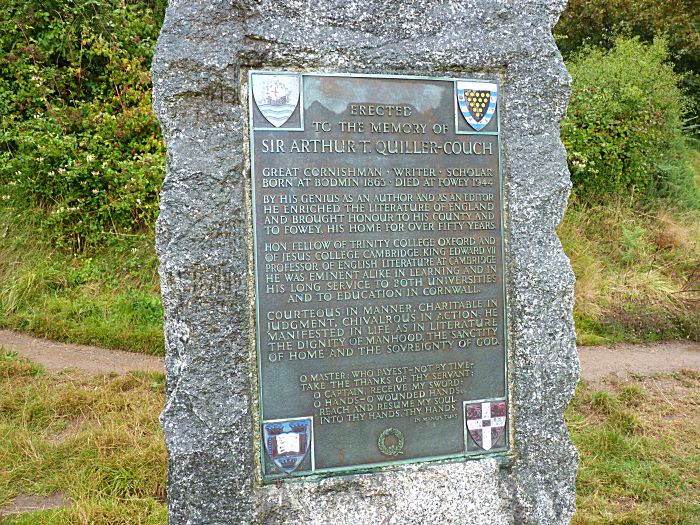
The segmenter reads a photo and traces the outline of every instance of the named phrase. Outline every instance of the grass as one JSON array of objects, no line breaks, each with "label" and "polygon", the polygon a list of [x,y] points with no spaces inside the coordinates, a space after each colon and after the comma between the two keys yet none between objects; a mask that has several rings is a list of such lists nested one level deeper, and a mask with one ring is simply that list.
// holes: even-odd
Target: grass
[{"label": "grass", "polygon": [[700,374],[687,371],[671,376],[648,378],[630,383],[617,383],[605,390],[599,390],[582,382],[567,412],[567,424],[580,455],[580,464],[577,482],[577,511],[571,525],[691,525],[700,523],[700,431],[697,423],[700,418]]},{"label": "grass", "polygon": [[65,492],[72,502],[69,507],[3,518],[2,524],[130,524],[166,524],[167,516],[165,504],[165,448],[158,418],[164,402],[164,375],[157,373],[134,373],[123,376],[87,377],[78,373],[52,374],[0,348],[0,501],[0,508],[18,494],[47,495]]},{"label": "grass", "polygon": [[159,283],[157,273],[157,259],[154,252],[152,232],[137,235],[121,236],[109,245],[74,255],[54,248],[43,239],[40,219],[41,215],[26,211],[16,215],[12,209],[0,207],[0,328],[14,329],[60,341],[95,345],[159,355],[164,353],[162,322],[163,311],[159,293]]},{"label": "grass", "polygon": [[[0,509],[18,494],[43,495],[65,493],[71,504],[60,509],[28,513],[5,518],[4,525],[55,524],[166,524],[168,514],[164,503],[166,454],[158,418],[164,402],[164,375],[152,373],[89,377],[76,373],[51,374],[17,355],[0,349],[0,484]],[[567,424],[581,457],[577,483],[577,512],[572,525],[690,525],[700,523],[700,434],[700,374],[688,371],[672,375],[615,383],[602,390],[582,382],[566,414]]]},{"label": "grass", "polygon": [[574,315],[580,344],[602,344],[612,342],[641,342],[677,338],[700,340],[700,213],[663,208],[651,211],[618,199],[599,207],[578,203],[570,205],[558,232],[576,275]]}]

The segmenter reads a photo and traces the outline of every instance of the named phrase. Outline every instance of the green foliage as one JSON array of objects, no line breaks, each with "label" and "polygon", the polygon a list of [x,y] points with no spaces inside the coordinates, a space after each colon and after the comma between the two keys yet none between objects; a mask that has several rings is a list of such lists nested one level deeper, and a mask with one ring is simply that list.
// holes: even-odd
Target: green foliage
[{"label": "green foliage", "polygon": [[117,296],[117,306],[116,311],[118,315],[128,319],[132,322],[139,325],[154,326],[161,328],[163,317],[163,308],[160,296],[148,292],[133,290]]},{"label": "green foliage", "polygon": [[604,205],[572,199],[558,231],[564,249],[571,261],[576,278],[574,315],[578,344],[595,345],[626,341],[637,342],[679,338],[700,340],[700,317],[697,306],[698,252],[700,245],[700,209],[690,210],[680,213],[670,202],[667,208],[652,209],[629,200],[608,196]]},{"label": "green foliage", "polygon": [[590,406],[598,412],[606,415],[610,415],[616,412],[619,408],[619,404],[617,398],[607,391],[599,391],[593,393],[590,398]]},{"label": "green foliage", "polygon": [[618,395],[619,400],[627,407],[639,407],[648,397],[646,391],[638,385],[629,384],[622,387]]},{"label": "green foliage", "polygon": [[695,101],[696,117],[700,108],[700,33],[697,28],[700,18],[700,4],[695,0],[570,0],[555,29],[558,36],[558,45],[564,55],[568,57],[585,45],[608,48],[613,47],[617,36],[635,36],[650,44],[657,35],[665,35],[673,62],[677,71],[683,74],[683,88]]},{"label": "green foliage", "polygon": [[689,184],[694,185],[691,170],[683,171],[685,144],[682,132],[687,103],[678,85],[679,77],[668,62],[669,57],[665,41],[657,38],[652,45],[645,45],[635,39],[619,38],[611,51],[587,47],[573,57],[567,65],[573,77],[572,97],[567,117],[562,124],[562,140],[567,148],[575,193],[587,199],[598,199],[607,195],[633,192],[640,196],[653,198],[668,195],[679,177],[690,177]]},{"label": "green foliage", "polygon": [[640,254],[647,251],[643,240],[643,236],[645,232],[644,228],[640,226],[636,226],[629,228],[622,224],[621,231],[621,237],[620,248],[621,252],[620,256],[621,260],[627,264],[631,264],[638,260]]},{"label": "green foliage", "polygon": [[151,227],[158,211],[158,193],[164,170],[164,149],[157,121],[151,109],[150,63],[163,9],[163,1],[130,3],[117,0],[74,0],[70,1],[6,0],[0,5],[0,193],[0,206],[25,207],[30,204],[44,210],[44,226],[57,243],[84,250],[86,243],[99,243],[106,237]]},{"label": "green foliage", "polygon": [[7,351],[2,347],[0,347],[0,378],[6,381],[20,377],[27,377],[36,376],[43,373],[43,368],[25,359],[21,359],[16,353]]}]

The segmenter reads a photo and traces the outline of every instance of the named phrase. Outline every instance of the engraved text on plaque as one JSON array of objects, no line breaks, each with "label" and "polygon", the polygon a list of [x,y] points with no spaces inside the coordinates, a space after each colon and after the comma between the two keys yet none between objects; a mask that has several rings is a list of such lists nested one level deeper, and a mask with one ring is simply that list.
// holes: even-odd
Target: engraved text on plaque
[{"label": "engraved text on plaque", "polygon": [[249,76],[257,322],[263,478],[269,479],[444,458],[456,458],[508,450],[502,203],[499,137],[500,82],[493,79],[427,78],[254,71]]}]

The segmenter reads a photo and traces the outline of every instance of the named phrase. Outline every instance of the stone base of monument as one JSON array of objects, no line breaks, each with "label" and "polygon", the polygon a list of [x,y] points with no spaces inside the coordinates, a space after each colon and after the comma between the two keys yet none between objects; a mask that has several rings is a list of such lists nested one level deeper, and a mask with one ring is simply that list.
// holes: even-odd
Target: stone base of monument
[{"label": "stone base of monument", "polygon": [[163,185],[157,239],[165,314],[167,401],[162,418],[168,450],[168,500],[171,524],[543,524],[568,523],[574,511],[577,456],[564,425],[563,412],[573,394],[579,371],[572,317],[573,274],[554,230],[563,217],[570,186],[565,152],[559,138],[559,122],[566,110],[570,81],[550,32],[565,1],[387,2],[171,1],[153,61],[154,103],[168,147],[167,176]]}]

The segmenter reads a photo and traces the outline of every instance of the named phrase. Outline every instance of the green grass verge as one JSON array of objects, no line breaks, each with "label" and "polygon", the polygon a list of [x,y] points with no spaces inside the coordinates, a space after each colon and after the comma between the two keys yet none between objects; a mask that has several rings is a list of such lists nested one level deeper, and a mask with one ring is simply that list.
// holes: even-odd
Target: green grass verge
[{"label": "green grass verge", "polygon": [[700,375],[690,371],[665,377],[645,378],[635,383],[619,383],[606,390],[597,390],[580,383],[575,397],[567,412],[567,424],[580,455],[580,466],[577,482],[577,512],[571,525],[689,525],[700,523],[700,453],[700,429],[697,424],[700,414]]},{"label": "green grass verge", "polygon": [[[164,375],[151,373],[91,377],[76,373],[52,374],[13,354],[0,349],[0,476],[0,509],[18,494],[45,495],[65,493],[70,500],[68,507],[7,517],[3,524],[165,524],[168,516],[164,502],[166,454],[158,418],[164,402]],[[616,383],[603,391],[581,383],[566,414],[567,424],[581,457],[577,483],[577,512],[572,525],[687,525],[698,523],[700,483],[700,428],[696,425],[700,415],[700,374],[687,372],[670,376],[643,378],[631,383]]]},{"label": "green grass verge", "polygon": [[595,206],[573,203],[568,210],[558,232],[576,275],[574,315],[580,344],[600,344],[612,342],[642,342],[666,339],[685,339],[700,340],[700,312],[697,307],[700,275],[700,214],[696,211],[680,211],[667,208],[649,210],[618,200],[603,206]]},{"label": "green grass verge", "polygon": [[166,524],[165,491],[165,448],[158,418],[164,402],[164,375],[157,373],[134,373],[123,376],[87,377],[78,373],[51,374],[23,359],[0,348],[0,502],[0,508],[18,494],[47,495],[63,492],[72,500],[69,507],[4,518],[3,524],[146,524]]},{"label": "green grass verge", "polygon": [[74,255],[53,248],[44,239],[41,225],[42,215],[40,211],[16,213],[11,208],[0,208],[0,327],[22,331],[60,341],[95,345],[160,355],[165,352],[162,325],[163,311],[159,293],[156,258],[153,247],[153,233],[120,236],[106,246]]}]

